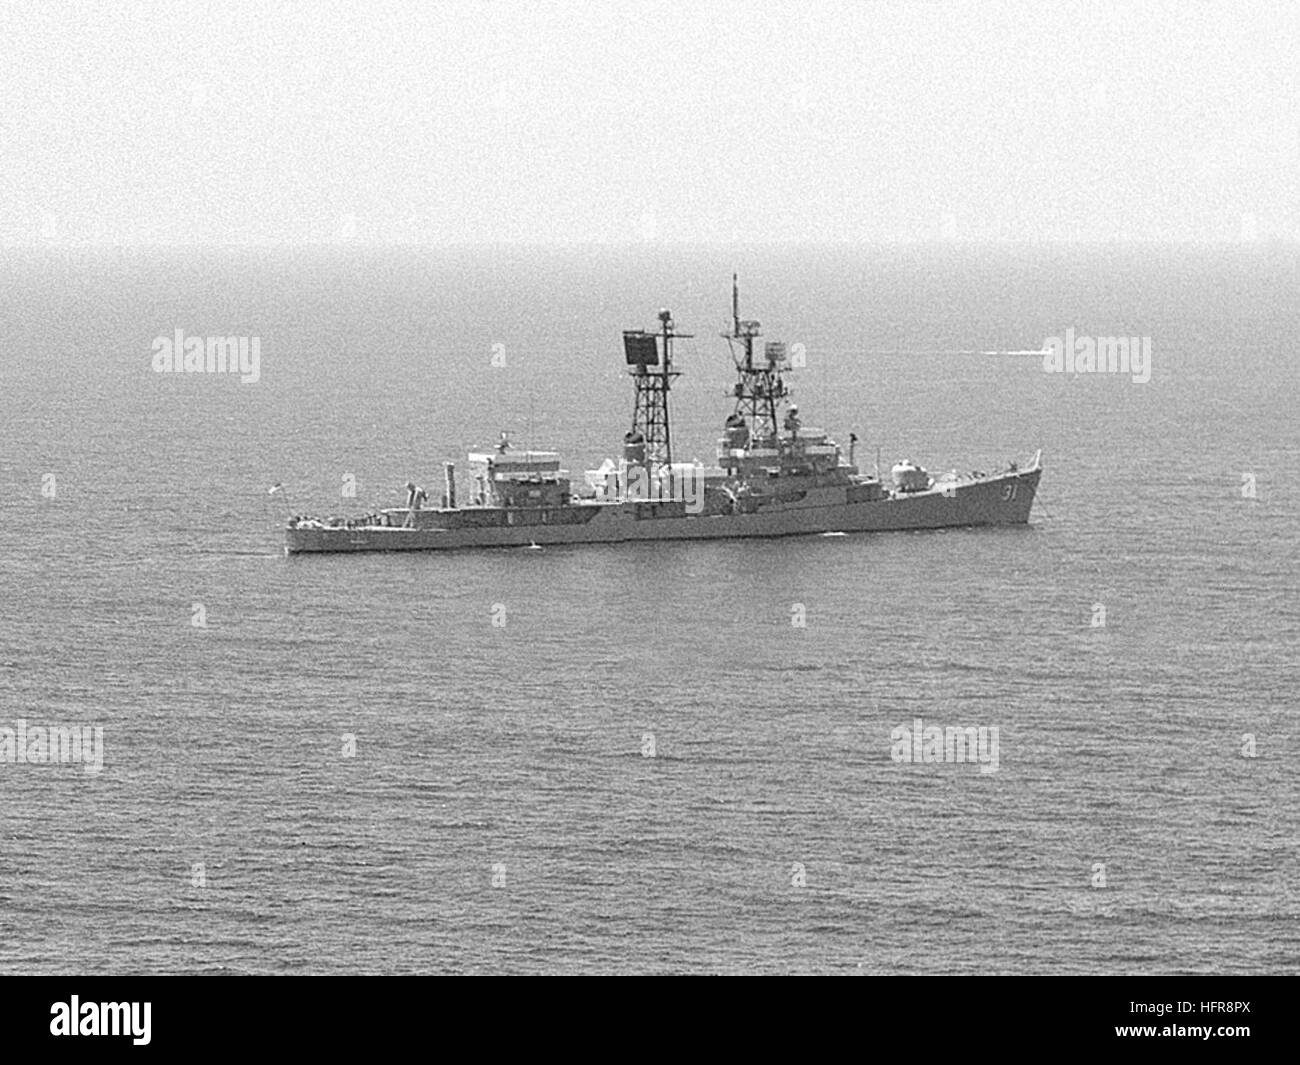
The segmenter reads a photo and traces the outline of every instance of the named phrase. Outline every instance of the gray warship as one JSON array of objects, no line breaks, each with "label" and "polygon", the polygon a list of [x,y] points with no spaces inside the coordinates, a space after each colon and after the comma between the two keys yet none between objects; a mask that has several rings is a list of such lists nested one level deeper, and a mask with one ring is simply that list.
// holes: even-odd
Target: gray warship
[{"label": "gray warship", "polygon": [[670,311],[659,311],[657,329],[624,331],[624,358],[634,389],[632,422],[617,462],[609,458],[575,486],[556,452],[513,449],[505,433],[492,448],[469,454],[468,490],[459,483],[454,463],[444,463],[444,488],[438,506],[428,506],[427,492],[408,481],[405,504],[354,518],[292,517],[285,532],[287,554],[518,547],[636,541],[799,536],[1027,524],[1041,473],[1041,450],[1022,467],[1014,462],[999,472],[935,477],[908,459],[893,466],[887,483],[878,468],[866,475],[855,464],[857,437],[851,433],[848,454],[821,429],[805,426],[784,376],[794,370],[787,345],[769,340],[759,348],[760,323],[740,318],[738,280],[733,274],[731,331],[724,333],[736,370],[732,412],[726,419],[713,466],[673,461],[669,396],[678,373],[673,364],[674,342],[691,334],[678,333]]}]

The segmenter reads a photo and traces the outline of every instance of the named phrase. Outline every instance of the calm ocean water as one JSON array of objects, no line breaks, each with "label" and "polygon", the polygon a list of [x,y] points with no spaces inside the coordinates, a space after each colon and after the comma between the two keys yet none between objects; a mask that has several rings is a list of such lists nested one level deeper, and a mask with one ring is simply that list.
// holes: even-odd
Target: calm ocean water
[{"label": "calm ocean water", "polygon": [[[373,972],[1247,973],[1300,970],[1298,529],[1300,262],[1296,249],[1084,248],[672,249],[11,252],[0,268],[0,724],[103,726],[104,767],[0,764],[0,972],[369,973]],[[1030,528],[1018,529],[395,556],[284,557],[282,481],[294,512],[358,512],[394,502],[409,477],[437,492],[442,464],[498,437],[560,449],[575,473],[612,454],[631,416],[618,336],[668,306],[688,332],[674,414],[679,456],[707,458],[727,412],[726,326],[731,270],[741,272],[743,314],[808,353],[793,381],[805,423],[860,437],[859,463],[910,457],[936,470],[994,468],[1043,448],[1046,471]],[[1047,375],[1033,350],[1065,332],[1152,337],[1152,378]],[[176,331],[260,337],[260,380],[151,372],[152,342]],[[893,762],[891,730],[914,722],[999,727],[999,769]]]}]

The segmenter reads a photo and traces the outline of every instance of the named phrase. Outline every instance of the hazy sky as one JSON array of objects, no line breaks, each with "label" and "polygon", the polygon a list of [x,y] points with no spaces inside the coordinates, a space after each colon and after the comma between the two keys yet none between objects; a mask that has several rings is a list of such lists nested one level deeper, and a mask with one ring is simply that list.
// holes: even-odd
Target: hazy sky
[{"label": "hazy sky", "polygon": [[0,243],[552,242],[1011,239],[1300,239],[1300,5],[1208,4],[685,3],[344,3],[5,4],[0,12]]}]

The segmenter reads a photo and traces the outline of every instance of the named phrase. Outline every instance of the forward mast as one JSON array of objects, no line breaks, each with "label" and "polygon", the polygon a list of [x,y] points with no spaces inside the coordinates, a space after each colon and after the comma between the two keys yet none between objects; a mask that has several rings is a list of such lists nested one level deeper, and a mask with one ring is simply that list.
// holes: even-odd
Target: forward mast
[{"label": "forward mast", "polygon": [[778,406],[792,394],[782,377],[783,371],[790,368],[787,346],[781,342],[767,342],[756,359],[755,343],[761,335],[760,322],[753,320],[741,320],[739,312],[738,275],[733,274],[732,332],[720,334],[728,341],[739,378],[733,389],[735,400],[733,413],[728,422],[728,429],[747,428],[746,445],[761,448],[779,448],[781,424],[778,420]]}]

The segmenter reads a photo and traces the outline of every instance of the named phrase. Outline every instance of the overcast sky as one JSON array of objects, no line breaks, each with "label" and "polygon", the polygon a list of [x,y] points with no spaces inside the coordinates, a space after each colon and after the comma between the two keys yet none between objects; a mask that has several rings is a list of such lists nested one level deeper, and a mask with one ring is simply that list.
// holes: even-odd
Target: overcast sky
[{"label": "overcast sky", "polygon": [[434,4],[320,1],[311,3],[5,4],[0,12],[0,243],[514,242],[1237,239],[1300,238],[1300,4],[1099,4],[737,3]]}]

